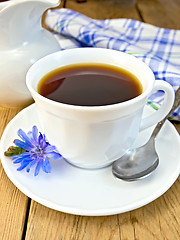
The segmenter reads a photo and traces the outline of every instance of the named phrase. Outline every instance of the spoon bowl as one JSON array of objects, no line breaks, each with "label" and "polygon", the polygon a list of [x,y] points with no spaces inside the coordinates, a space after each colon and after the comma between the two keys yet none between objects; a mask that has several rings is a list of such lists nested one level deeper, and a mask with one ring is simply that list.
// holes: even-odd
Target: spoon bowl
[{"label": "spoon bowl", "polygon": [[171,110],[167,116],[160,122],[158,123],[153,132],[148,142],[144,145],[138,148],[128,150],[125,155],[124,155],[119,159],[115,161],[112,165],[112,172],[114,176],[123,180],[130,181],[134,181],[144,177],[152,173],[157,167],[159,163],[159,158],[157,153],[155,147],[156,138],[161,128],[167,119],[178,106],[180,103],[180,89],[179,87],[175,94],[175,99],[174,104]]},{"label": "spoon bowl", "polygon": [[155,143],[153,139],[150,140],[150,141],[141,147],[134,149],[128,150],[125,155],[118,160],[113,163],[113,167],[112,168],[113,174],[117,177],[127,181],[132,181],[143,177],[148,175],[157,168],[157,167],[159,163],[159,158],[155,149],[154,145]]}]

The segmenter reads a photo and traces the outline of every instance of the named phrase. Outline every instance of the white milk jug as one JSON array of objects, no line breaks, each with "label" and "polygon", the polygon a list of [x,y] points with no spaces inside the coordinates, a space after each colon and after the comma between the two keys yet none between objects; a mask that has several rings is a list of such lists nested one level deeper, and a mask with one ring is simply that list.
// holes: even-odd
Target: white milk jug
[{"label": "white milk jug", "polygon": [[24,106],[29,104],[32,100],[31,96],[26,86],[25,80],[27,71],[32,64],[42,57],[60,49],[59,45],[53,34],[41,27],[41,18],[46,9],[58,6],[59,2],[56,0],[13,0],[0,3],[0,105],[10,107]]}]

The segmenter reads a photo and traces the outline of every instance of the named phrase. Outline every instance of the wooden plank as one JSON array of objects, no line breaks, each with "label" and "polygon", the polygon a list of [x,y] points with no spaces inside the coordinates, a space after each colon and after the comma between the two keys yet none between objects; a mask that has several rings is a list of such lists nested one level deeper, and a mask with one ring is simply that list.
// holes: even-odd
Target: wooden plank
[{"label": "wooden plank", "polygon": [[180,29],[180,0],[147,0],[138,0],[137,2],[137,6],[145,22],[161,27],[168,28]]},{"label": "wooden plank", "polygon": [[[28,202],[28,197],[27,197],[16,188],[10,180],[9,180],[4,171],[1,162],[0,165],[0,239],[15,239],[19,240],[22,239],[23,232],[25,221]],[[5,127],[10,120],[19,112],[20,108],[15,109],[1,108],[0,109],[0,122],[1,126],[0,131],[0,138],[5,128]]]},{"label": "wooden plank", "polygon": [[176,239],[180,239],[180,234],[179,230],[180,220],[179,213],[180,215],[180,202],[179,198],[180,194],[180,176],[175,184],[162,196],[156,200],[149,204],[145,206],[130,212],[118,215],[119,219],[120,233],[120,239],[128,239],[126,240],[135,239],[146,239],[150,240],[163,239],[169,239],[167,240]]},{"label": "wooden plank", "polygon": [[73,239],[74,240],[86,239],[93,240],[101,239],[106,240],[110,240],[108,239],[114,240],[119,239],[119,233],[118,220],[117,216],[101,217],[93,217],[79,216],[68,214],[63,213],[53,210],[47,208],[33,201],[31,206],[30,213],[28,221],[26,236],[26,240],[46,239],[57,240],[55,239],[69,240]]},{"label": "wooden plank", "polygon": [[90,0],[80,3],[78,1],[72,0],[66,0],[66,8],[68,8],[74,10],[92,18],[97,19],[103,19],[110,18],[108,19],[117,18],[130,18],[138,20],[140,20],[140,18],[135,6],[134,1],[135,0]]}]

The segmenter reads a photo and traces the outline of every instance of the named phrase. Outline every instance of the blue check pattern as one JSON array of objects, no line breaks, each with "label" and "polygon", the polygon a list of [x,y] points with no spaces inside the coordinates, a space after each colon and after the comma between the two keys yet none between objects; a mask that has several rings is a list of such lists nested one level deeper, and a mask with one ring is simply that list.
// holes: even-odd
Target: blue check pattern
[{"label": "blue check pattern", "polygon": [[[171,29],[160,28],[138,21],[130,19],[95,20],[69,9],[65,9],[50,10],[47,12],[46,19],[47,26],[52,30],[59,41],[61,50],[78,47],[98,47],[114,49],[120,51],[133,55],[147,64],[152,70],[157,81],[162,80],[166,81],[172,85],[175,92],[180,85],[180,31]],[[159,91],[150,96],[150,104],[160,105],[163,100],[163,92]],[[180,121],[180,107],[172,114],[172,119]]]}]

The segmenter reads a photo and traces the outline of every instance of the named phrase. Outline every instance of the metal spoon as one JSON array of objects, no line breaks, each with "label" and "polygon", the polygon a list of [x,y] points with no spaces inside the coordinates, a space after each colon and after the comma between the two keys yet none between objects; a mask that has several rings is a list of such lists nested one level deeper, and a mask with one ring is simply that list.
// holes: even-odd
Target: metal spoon
[{"label": "metal spoon", "polygon": [[153,132],[148,142],[144,145],[138,148],[128,150],[125,155],[124,155],[119,159],[114,162],[112,166],[112,173],[118,178],[128,181],[132,181],[137,180],[148,175],[154,170],[155,170],[159,163],[159,158],[156,152],[155,147],[155,141],[158,134],[161,128],[166,120],[179,105],[180,103],[180,89],[179,87],[175,94],[175,99],[174,104],[171,110],[167,116],[161,121],[158,123]]}]

